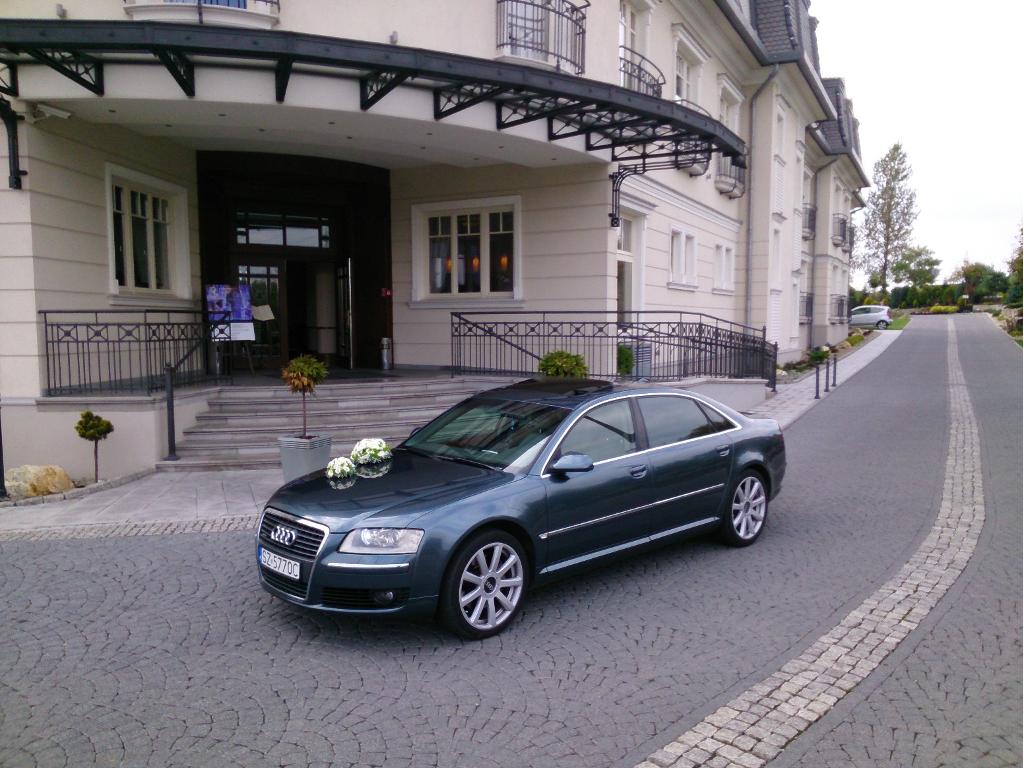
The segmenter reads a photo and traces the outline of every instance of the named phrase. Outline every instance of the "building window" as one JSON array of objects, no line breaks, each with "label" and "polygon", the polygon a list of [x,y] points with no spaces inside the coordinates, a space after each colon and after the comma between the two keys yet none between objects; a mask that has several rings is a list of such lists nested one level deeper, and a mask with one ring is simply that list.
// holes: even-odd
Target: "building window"
[{"label": "building window", "polygon": [[112,229],[112,241],[115,283],[120,288],[131,290],[171,291],[171,238],[172,206],[167,198],[148,190],[117,182],[111,187]]},{"label": "building window", "polygon": [[675,61],[674,95],[677,102],[699,105],[700,101],[700,79],[702,66],[708,57],[692,36],[679,25],[675,25],[676,40]]},{"label": "building window", "polygon": [[414,277],[414,297],[421,299],[449,296],[513,298],[517,291],[519,269],[518,244],[519,220],[518,199],[503,198],[488,205],[473,206],[471,201],[453,205],[451,209],[436,205],[414,206],[414,225],[417,229],[414,257],[418,263]]},{"label": "building window", "polygon": [[739,133],[740,109],[743,99],[742,92],[724,75],[719,75],[719,121],[735,133]]},{"label": "building window", "polygon": [[297,248],[329,249],[331,245],[331,229],[329,220],[324,217],[288,215],[277,213],[266,213],[238,211],[235,214],[236,244],[251,246],[271,246]]},{"label": "building window", "polygon": [[735,252],[733,246],[717,245],[715,251],[715,262],[714,281],[713,288],[723,290],[734,290],[735,261]]},{"label": "building window", "polygon": [[695,235],[687,234],[680,230],[672,230],[670,244],[670,275],[673,283],[691,286],[697,286],[697,241]]}]

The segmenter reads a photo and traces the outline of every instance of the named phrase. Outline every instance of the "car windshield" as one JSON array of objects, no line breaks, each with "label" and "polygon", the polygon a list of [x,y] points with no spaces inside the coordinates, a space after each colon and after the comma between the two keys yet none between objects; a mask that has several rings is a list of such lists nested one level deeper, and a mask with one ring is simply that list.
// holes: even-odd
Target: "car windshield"
[{"label": "car windshield", "polygon": [[443,459],[472,462],[497,469],[522,469],[532,462],[548,439],[570,412],[570,409],[535,403],[483,398],[473,398],[458,405],[428,424],[405,441],[402,447],[412,451]]}]

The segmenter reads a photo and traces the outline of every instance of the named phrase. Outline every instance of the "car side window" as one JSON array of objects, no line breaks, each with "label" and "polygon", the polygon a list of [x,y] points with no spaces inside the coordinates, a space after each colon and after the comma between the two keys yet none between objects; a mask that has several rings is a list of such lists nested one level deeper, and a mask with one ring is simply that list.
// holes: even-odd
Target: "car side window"
[{"label": "car side window", "polygon": [[707,417],[715,433],[720,432],[735,428],[735,424],[722,414],[714,409],[702,403],[701,402],[700,407]]},{"label": "car side window", "polygon": [[561,443],[558,453],[559,456],[573,453],[586,454],[595,462],[614,458],[635,452],[637,448],[636,432],[628,399],[620,399],[590,409],[575,423]]},{"label": "car side window", "polygon": [[673,396],[654,396],[652,397],[639,397],[638,402],[648,437],[650,447],[654,448],[710,434],[716,431],[696,402],[687,397]]}]

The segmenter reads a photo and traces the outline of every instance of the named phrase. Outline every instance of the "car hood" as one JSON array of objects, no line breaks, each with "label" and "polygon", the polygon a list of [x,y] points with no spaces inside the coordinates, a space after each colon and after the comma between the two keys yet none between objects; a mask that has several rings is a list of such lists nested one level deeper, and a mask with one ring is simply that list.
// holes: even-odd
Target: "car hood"
[{"label": "car hood", "polygon": [[330,481],[322,470],[291,482],[279,489],[268,502],[268,506],[290,514],[311,519],[326,525],[333,532],[344,532],[358,526],[401,527],[409,525],[419,516],[453,502],[512,481],[515,476],[509,473],[419,455],[399,448],[385,466],[386,473],[378,477],[359,477],[346,481]]}]

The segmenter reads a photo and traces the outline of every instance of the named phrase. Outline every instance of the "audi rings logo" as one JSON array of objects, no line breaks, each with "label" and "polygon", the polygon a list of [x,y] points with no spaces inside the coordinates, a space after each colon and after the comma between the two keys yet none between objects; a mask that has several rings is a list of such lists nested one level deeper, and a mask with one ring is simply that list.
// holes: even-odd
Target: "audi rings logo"
[{"label": "audi rings logo", "polygon": [[291,546],[296,539],[297,533],[295,530],[281,525],[276,525],[269,535],[270,540],[286,546]]}]

